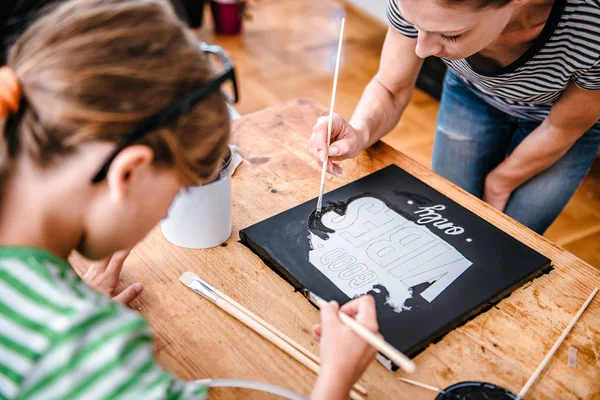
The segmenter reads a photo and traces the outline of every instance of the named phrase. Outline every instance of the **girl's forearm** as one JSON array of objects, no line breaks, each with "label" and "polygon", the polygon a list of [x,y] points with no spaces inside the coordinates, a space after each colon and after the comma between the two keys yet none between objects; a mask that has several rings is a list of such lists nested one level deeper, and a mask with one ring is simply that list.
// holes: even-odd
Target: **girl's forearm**
[{"label": "girl's forearm", "polygon": [[321,373],[318,377],[316,384],[311,395],[311,400],[344,400],[348,399],[349,392],[354,382],[347,382],[347,379],[339,375]]}]

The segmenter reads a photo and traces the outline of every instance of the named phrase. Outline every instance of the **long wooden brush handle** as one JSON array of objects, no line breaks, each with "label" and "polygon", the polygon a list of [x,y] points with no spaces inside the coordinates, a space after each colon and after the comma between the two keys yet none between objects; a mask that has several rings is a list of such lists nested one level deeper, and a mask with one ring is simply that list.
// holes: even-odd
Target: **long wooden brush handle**
[{"label": "long wooden brush handle", "polygon": [[[223,298],[220,298],[216,300],[215,304],[223,310],[254,331],[292,357],[309,369],[318,375],[320,371],[319,365],[264,326],[255,320],[249,315],[238,308]],[[356,400],[365,399],[353,390],[350,394],[351,399]]]},{"label": "long wooden brush handle", "polygon": [[[215,292],[218,296],[225,300],[242,312],[246,314],[272,332],[308,358],[320,365],[320,358],[315,355],[275,327],[270,324],[254,313],[240,304],[224,293],[216,289]],[[366,396],[368,393],[365,387],[358,384],[352,385],[356,391]]]},{"label": "long wooden brush handle", "polygon": [[599,290],[598,288],[595,288],[585,302],[581,307],[570,323],[548,353],[544,359],[519,393],[516,400],[523,398],[546,366],[552,357],[583,313]]},{"label": "long wooden brush handle", "polygon": [[420,382],[405,378],[401,377],[397,378],[402,381],[422,388],[439,393],[446,393],[446,392],[437,387]]},{"label": "long wooden brush handle", "polygon": [[[407,372],[411,373],[415,371],[416,367],[413,361],[405,355],[396,349],[379,336],[372,332],[349,316],[343,312],[339,310],[338,315],[341,321],[355,333],[368,343],[379,351],[398,366]],[[313,296],[314,300],[318,303],[319,308],[327,306],[327,302],[317,296]]]},{"label": "long wooden brush handle", "polygon": [[359,336],[362,338],[401,368],[410,373],[414,372],[416,368],[414,362],[409,358],[400,352],[388,343],[362,325],[346,314],[342,312],[339,312],[339,316],[342,322],[354,331]]},{"label": "long wooden brush handle", "polygon": [[328,161],[329,147],[331,138],[334,108],[337,89],[337,86],[343,39],[345,23],[345,18],[343,18],[341,22],[340,34],[339,38],[334,77],[330,107],[328,122],[327,148],[323,162],[321,174],[320,188],[316,212],[320,213],[322,206],[322,199],[324,192],[325,179]]},{"label": "long wooden brush handle", "polygon": [[274,333],[282,339],[287,342],[293,347],[310,359],[316,363],[320,365],[320,359],[315,355],[275,327],[270,324],[257,315],[240,304],[233,299],[228,296],[217,289],[215,291],[218,296],[230,303],[241,311],[245,313],[262,325]]}]

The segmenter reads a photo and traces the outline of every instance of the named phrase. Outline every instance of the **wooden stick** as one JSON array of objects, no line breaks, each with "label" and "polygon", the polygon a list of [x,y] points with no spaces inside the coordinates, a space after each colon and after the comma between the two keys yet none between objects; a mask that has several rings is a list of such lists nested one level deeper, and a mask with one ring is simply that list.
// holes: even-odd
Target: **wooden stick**
[{"label": "wooden stick", "polygon": [[[416,366],[412,360],[375,334],[346,314],[340,311],[338,315],[341,321],[355,333],[388,358],[398,366],[407,372],[412,373],[416,370]],[[313,293],[311,295],[312,299],[316,301],[319,308],[326,306],[327,302]]]},{"label": "wooden stick", "polygon": [[412,380],[400,377],[401,378],[397,378],[402,381],[422,388],[436,392],[445,394],[446,392],[439,388],[427,384]]},{"label": "wooden stick", "polygon": [[[318,358],[278,330],[231,298],[203,280],[188,270],[180,276],[179,280],[186,286],[195,292],[201,295],[215,304],[220,308],[272,343],[312,371],[319,375],[320,369],[319,364],[313,360]],[[350,398],[354,400],[359,400],[364,399],[356,392],[366,393],[366,389],[358,385],[354,385],[350,393]]]},{"label": "wooden stick", "polygon": [[[320,359],[308,350],[296,342],[278,329],[267,322],[219,290],[215,288],[215,293],[220,297],[235,307],[240,311],[246,314],[257,322],[265,327],[305,356],[315,363],[320,365]],[[364,387],[356,383],[353,387],[359,393],[366,396],[368,392]]]},{"label": "wooden stick", "polygon": [[339,38],[336,62],[330,108],[329,114],[327,144],[326,154],[323,162],[321,174],[320,189],[316,211],[320,214],[322,207],[322,199],[324,192],[325,179],[328,161],[329,147],[331,139],[331,135],[333,120],[333,116],[337,87],[342,46],[345,23],[345,18],[343,18],[341,22],[340,36]]},{"label": "wooden stick", "polygon": [[241,311],[247,314],[256,321],[274,333],[304,355],[316,363],[320,365],[320,359],[310,351],[299,344],[278,329],[267,322],[260,317],[237,302],[216,288],[215,292],[218,296],[230,303]]},{"label": "wooden stick", "polygon": [[[238,320],[289,355],[293,358],[318,375],[320,371],[320,367],[316,363],[264,326],[259,323],[247,314],[243,312],[225,299],[219,298],[214,302],[217,306]],[[353,389],[350,393],[350,398],[354,400],[360,400],[364,398],[355,391]]]},{"label": "wooden stick", "polygon": [[598,292],[599,288],[595,288],[590,295],[586,301],[581,307],[578,312],[556,342],[530,378],[525,385],[518,394],[517,399],[518,400],[524,397],[535,381],[541,373],[564,340],[590,303]]}]

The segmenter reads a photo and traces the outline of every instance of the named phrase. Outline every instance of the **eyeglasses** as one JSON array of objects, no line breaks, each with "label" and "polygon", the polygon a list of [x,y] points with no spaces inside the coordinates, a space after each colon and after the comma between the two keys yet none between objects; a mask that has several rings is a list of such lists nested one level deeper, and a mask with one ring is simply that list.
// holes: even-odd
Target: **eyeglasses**
[{"label": "eyeglasses", "polygon": [[[105,179],[111,164],[120,152],[127,147],[133,144],[147,134],[154,131],[159,128],[165,127],[173,123],[179,118],[187,113],[216,90],[221,88],[221,94],[228,103],[237,103],[239,98],[236,78],[234,68],[232,62],[219,45],[212,45],[202,42],[198,46],[200,50],[216,57],[216,62],[222,64],[219,66],[224,67],[224,72],[198,89],[165,109],[143,120],[137,128],[128,134],[124,135],[118,143],[116,147],[93,178],[91,184],[97,184]],[[225,89],[224,85],[231,82]]]}]

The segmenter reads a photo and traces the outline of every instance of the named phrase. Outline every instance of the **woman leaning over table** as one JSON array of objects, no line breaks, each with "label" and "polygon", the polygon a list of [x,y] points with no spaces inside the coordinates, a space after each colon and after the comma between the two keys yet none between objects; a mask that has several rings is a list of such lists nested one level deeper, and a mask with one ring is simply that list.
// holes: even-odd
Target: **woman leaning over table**
[{"label": "woman leaning over table", "polygon": [[[423,58],[431,56],[441,57],[448,67],[437,123],[433,154],[433,170],[535,231],[542,234],[560,213],[584,178],[595,159],[600,145],[600,3],[596,0],[389,0],[388,17],[391,23],[383,48],[379,71],[366,88],[349,123],[338,115],[334,117],[328,172],[336,174],[343,172],[336,162],[354,157],[395,128],[410,99]],[[320,164],[326,153],[327,119],[322,117],[313,128],[309,149]]]}]

